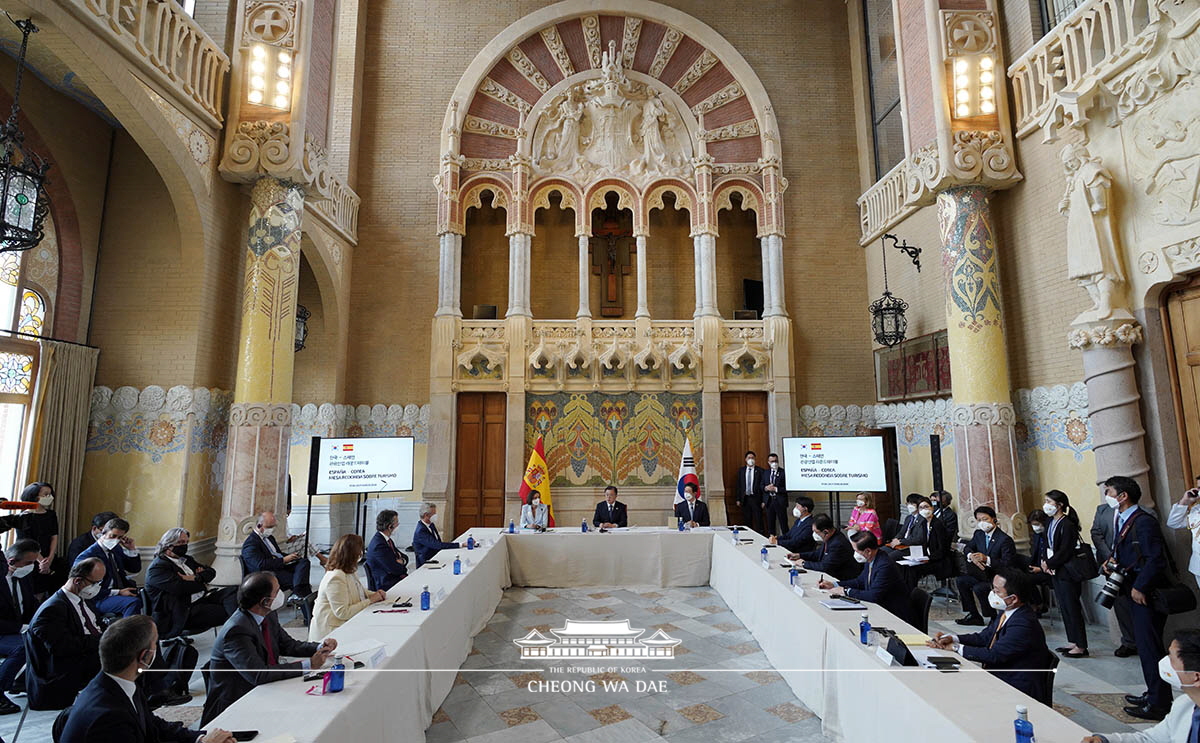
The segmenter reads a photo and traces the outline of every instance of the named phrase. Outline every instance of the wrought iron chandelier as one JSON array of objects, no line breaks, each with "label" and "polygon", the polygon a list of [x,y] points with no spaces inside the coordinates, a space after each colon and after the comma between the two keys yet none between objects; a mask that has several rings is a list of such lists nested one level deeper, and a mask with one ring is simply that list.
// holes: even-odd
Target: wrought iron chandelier
[{"label": "wrought iron chandelier", "polygon": [[9,18],[22,33],[22,41],[18,58],[12,106],[9,117],[0,130],[0,252],[28,250],[37,246],[44,237],[44,221],[49,212],[49,200],[45,190],[45,176],[50,166],[43,158],[25,147],[24,134],[19,128],[20,95],[29,35],[38,31],[30,19],[16,20]]},{"label": "wrought iron chandelier", "polygon": [[311,312],[307,308],[302,305],[297,305],[295,332],[295,352],[298,352],[304,348],[308,334],[307,321],[311,316]]},{"label": "wrought iron chandelier", "polygon": [[882,297],[868,306],[872,317],[872,326],[875,342],[890,348],[900,344],[904,340],[907,323],[905,313],[909,304],[901,299],[892,295],[888,289],[886,259],[886,244],[881,240],[881,250],[883,265],[884,291]]}]

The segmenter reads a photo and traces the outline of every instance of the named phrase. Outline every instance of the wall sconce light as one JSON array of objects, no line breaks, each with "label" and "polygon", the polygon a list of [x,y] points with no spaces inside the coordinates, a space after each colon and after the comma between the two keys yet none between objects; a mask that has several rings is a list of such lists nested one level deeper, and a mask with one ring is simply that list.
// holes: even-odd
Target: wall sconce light
[{"label": "wall sconce light", "polygon": [[975,116],[995,114],[996,108],[994,60],[991,55],[983,54],[968,56],[956,56],[952,61],[953,98],[952,102],[955,118],[970,118]]},{"label": "wall sconce light", "polygon": [[293,58],[290,52],[269,45],[255,44],[251,49],[251,59],[248,69],[247,101],[251,104],[284,110],[290,109]]},{"label": "wall sconce light", "polygon": [[906,242],[902,242],[896,235],[890,233],[882,235],[881,240],[892,240],[892,247],[902,252],[911,259],[918,272],[920,272],[921,266],[919,260],[922,249],[914,246],[909,246]]},{"label": "wall sconce light", "polygon": [[311,313],[307,308],[302,305],[297,305],[295,329],[295,353],[304,349],[308,333],[307,320],[311,317]]}]

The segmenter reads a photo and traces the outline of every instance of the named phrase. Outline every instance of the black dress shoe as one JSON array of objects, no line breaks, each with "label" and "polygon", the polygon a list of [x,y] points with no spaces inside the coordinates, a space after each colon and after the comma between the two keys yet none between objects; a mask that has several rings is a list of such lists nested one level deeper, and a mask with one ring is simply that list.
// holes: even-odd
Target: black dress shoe
[{"label": "black dress shoe", "polygon": [[1168,713],[1169,708],[1153,708],[1146,704],[1135,706],[1127,706],[1123,708],[1124,712],[1128,715],[1136,718],[1154,721],[1162,721]]},{"label": "black dress shoe", "polygon": [[190,702],[193,697],[189,694],[180,694],[170,691],[153,694],[147,700],[151,710],[166,706],[174,706]]},{"label": "black dress shoe", "polygon": [[1134,656],[1138,655],[1136,647],[1125,645],[1120,645],[1114,652],[1114,656],[1122,658]]},{"label": "black dress shoe", "polygon": [[1063,657],[1068,658],[1084,658],[1089,657],[1089,653],[1087,649],[1082,649],[1077,652],[1062,652]]},{"label": "black dress shoe", "polygon": [[962,626],[984,626],[985,622],[983,618],[976,614],[969,614],[956,621],[956,624]]},{"label": "black dress shoe", "polygon": [[1063,646],[1055,649],[1055,652],[1061,653],[1065,653],[1073,648],[1067,646]]},{"label": "black dress shoe", "polygon": [[1147,703],[1148,699],[1148,692],[1141,695],[1135,695],[1127,694],[1123,697],[1127,703],[1134,706],[1141,706]]},{"label": "black dress shoe", "polygon": [[12,714],[21,712],[21,707],[10,700],[4,695],[0,693],[0,715]]}]

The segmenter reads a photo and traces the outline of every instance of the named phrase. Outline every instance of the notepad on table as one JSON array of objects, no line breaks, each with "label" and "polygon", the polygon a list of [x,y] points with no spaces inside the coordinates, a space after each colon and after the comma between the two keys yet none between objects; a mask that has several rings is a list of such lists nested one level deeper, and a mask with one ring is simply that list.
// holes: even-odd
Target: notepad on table
[{"label": "notepad on table", "polygon": [[829,599],[824,599],[820,601],[821,605],[833,610],[846,610],[863,609],[862,604],[845,600],[838,598],[833,598]]},{"label": "notepad on table", "polygon": [[924,646],[930,638],[929,636],[921,633],[916,633],[914,634],[897,634],[896,636],[906,645],[911,647]]}]

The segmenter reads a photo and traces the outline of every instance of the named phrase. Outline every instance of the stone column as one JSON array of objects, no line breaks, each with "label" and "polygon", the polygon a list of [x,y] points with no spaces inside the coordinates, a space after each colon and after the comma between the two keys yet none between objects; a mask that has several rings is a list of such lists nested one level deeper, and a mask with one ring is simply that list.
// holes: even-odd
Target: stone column
[{"label": "stone column", "polygon": [[446,315],[461,317],[460,297],[461,281],[461,255],[462,235],[446,231],[439,236],[440,257],[438,299],[438,308],[435,314],[439,316]]},{"label": "stone column", "polygon": [[591,318],[590,303],[590,237],[585,234],[579,234],[578,239],[579,256],[578,275],[579,307],[576,318]]},{"label": "stone column", "polygon": [[762,263],[764,294],[764,317],[781,316],[786,318],[787,314],[784,298],[784,284],[782,246],[782,234],[769,234],[761,238],[762,250]]},{"label": "stone column", "polygon": [[958,485],[958,513],[970,514],[976,506],[991,505],[1003,519],[1005,529],[1024,537],[1022,519],[1013,524],[1012,517],[1021,511],[1014,428],[1016,420],[1011,398],[997,267],[996,245],[987,186],[959,186],[937,193],[937,205],[942,239],[948,337],[954,406],[952,417]]},{"label": "stone column", "polygon": [[214,565],[218,584],[232,585],[240,581],[240,569],[235,558],[259,511],[276,510],[281,522],[286,522],[287,487],[297,295],[304,196],[300,186],[271,177],[258,178],[252,190],[245,262],[242,316],[234,399],[230,413],[222,507]]},{"label": "stone column", "polygon": [[649,318],[648,301],[647,264],[647,235],[636,235],[637,309],[634,318]]},{"label": "stone column", "polygon": [[509,288],[508,309],[505,317],[522,316],[530,316],[530,258],[531,234],[519,233],[510,234],[509,277]]},{"label": "stone column", "polygon": [[696,316],[719,316],[716,298],[715,235],[710,233],[700,233],[694,236],[695,257],[697,266],[697,305]]}]

